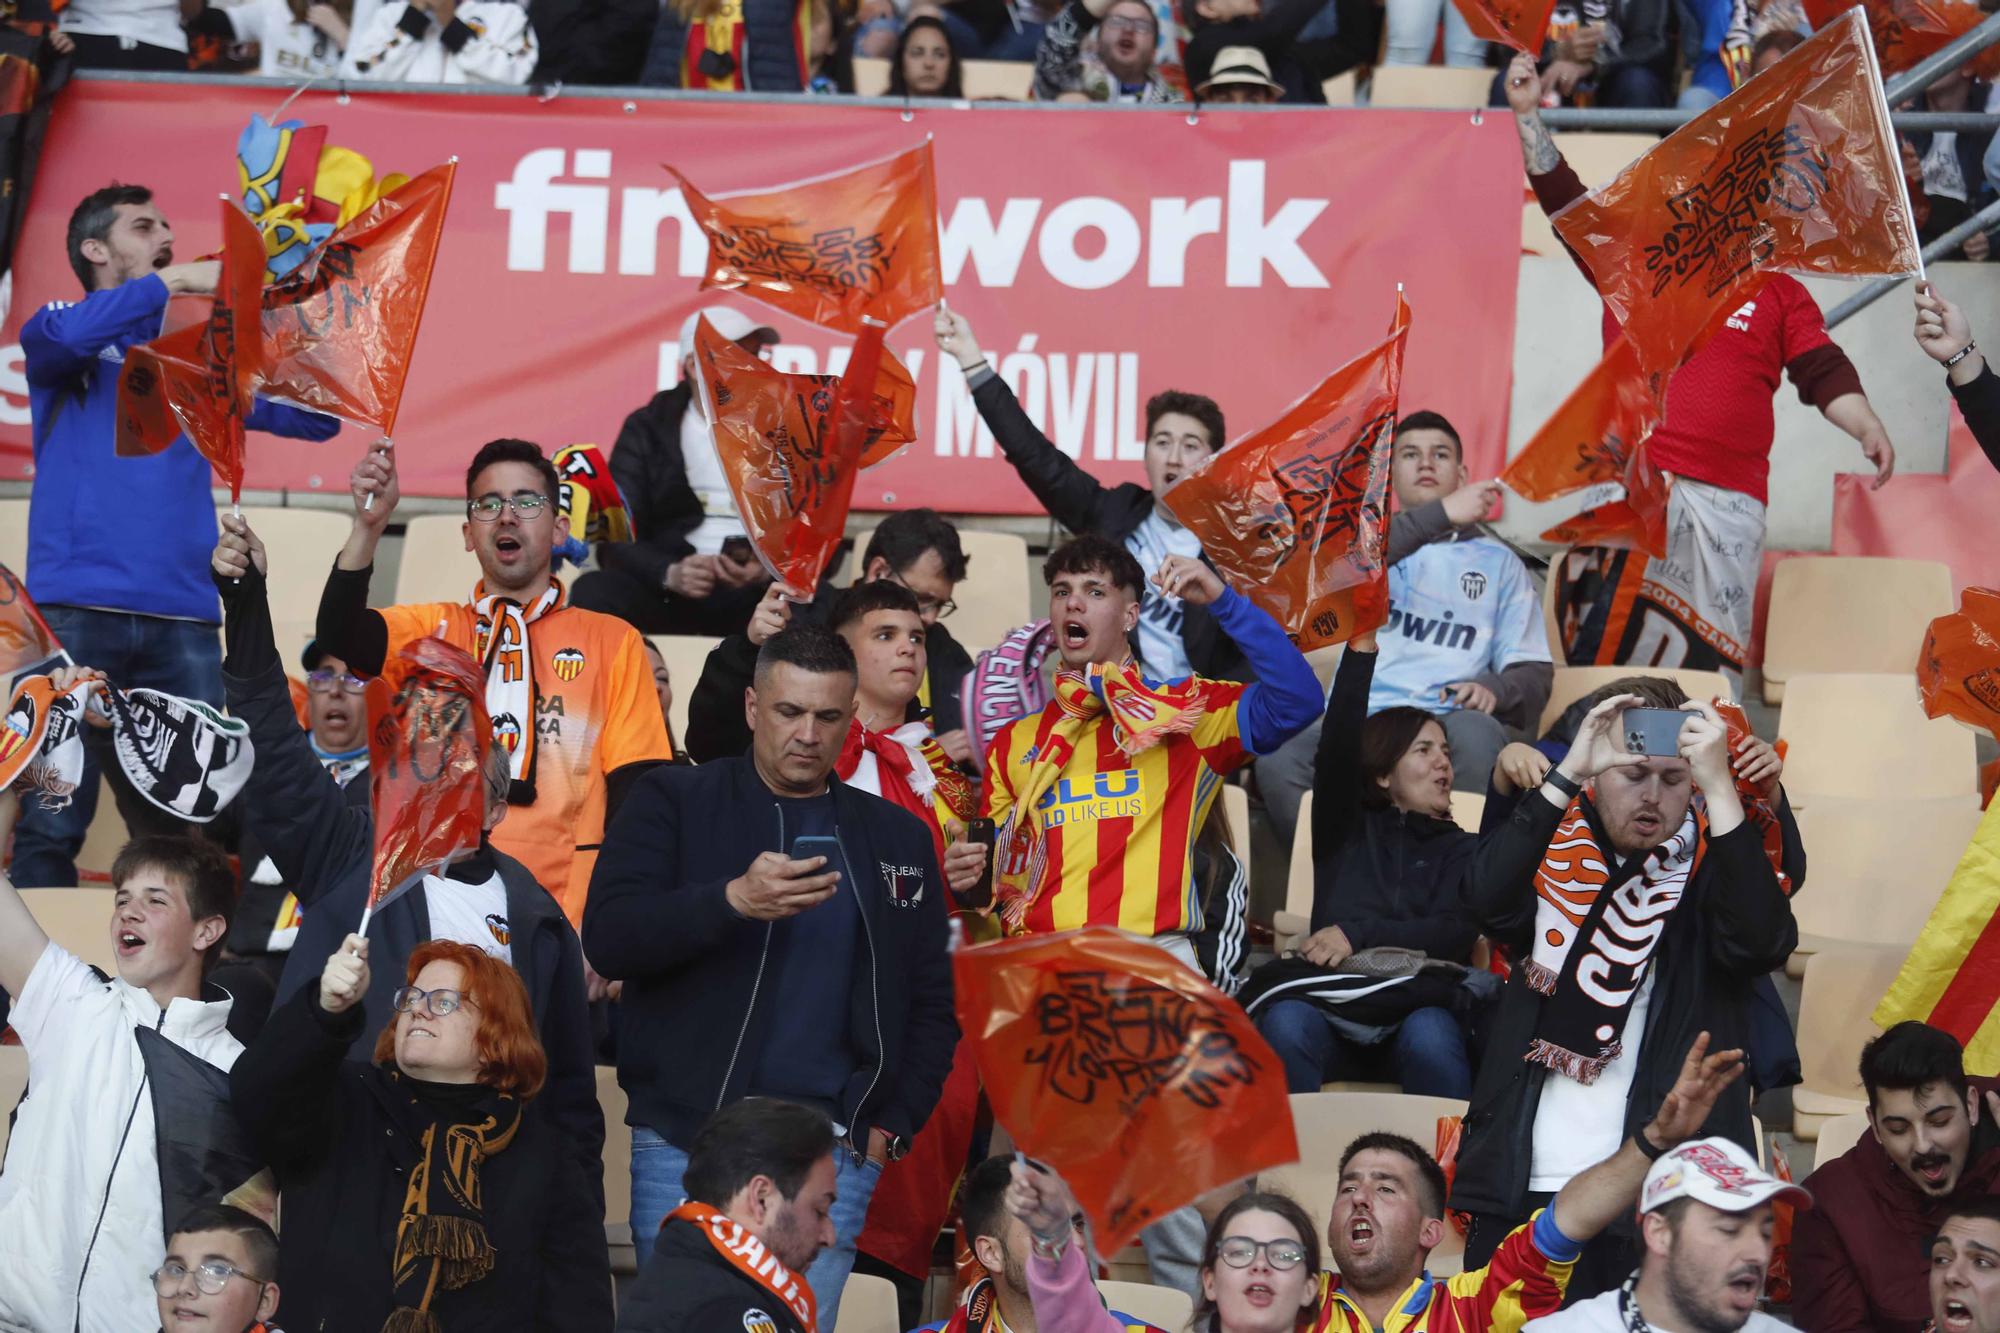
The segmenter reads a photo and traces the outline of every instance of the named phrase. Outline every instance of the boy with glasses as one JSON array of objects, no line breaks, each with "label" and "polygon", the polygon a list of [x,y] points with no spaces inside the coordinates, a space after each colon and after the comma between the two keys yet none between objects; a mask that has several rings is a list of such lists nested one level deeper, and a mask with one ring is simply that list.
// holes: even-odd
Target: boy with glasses
[{"label": "boy with glasses", "polygon": [[[494,847],[519,860],[562,906],[573,927],[578,925],[608,813],[632,778],[673,756],[640,636],[621,619],[571,606],[551,564],[560,478],[537,445],[504,438],[481,447],[467,470],[465,545],[477,559],[482,577],[467,601],[369,609],[367,599],[374,553],[399,497],[393,452],[380,446],[356,467],[352,477],[353,527],[324,591],[317,622],[318,641],[358,673],[374,674],[412,639],[435,634],[481,661],[489,674],[486,701],[496,738],[510,754],[509,820],[494,834]],[[592,978],[593,999],[604,992]]]},{"label": "boy with glasses", "polygon": [[184,1217],[168,1242],[164,1262],[150,1275],[157,1298],[160,1328],[178,1333],[281,1333],[270,1321],[278,1309],[280,1286],[268,1276],[277,1272],[278,1243],[269,1226],[252,1214],[229,1204],[202,1205]]}]

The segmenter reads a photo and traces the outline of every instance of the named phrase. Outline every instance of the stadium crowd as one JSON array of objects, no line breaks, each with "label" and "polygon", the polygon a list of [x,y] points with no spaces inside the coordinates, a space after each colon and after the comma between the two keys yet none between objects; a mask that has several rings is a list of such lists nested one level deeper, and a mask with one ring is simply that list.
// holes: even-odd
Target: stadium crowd
[{"label": "stadium crowd", "polygon": [[[2000,1333],[2000,1096],[1945,1032],[1901,1022],[1860,1053],[1869,1132],[1796,1185],[1759,1143],[1752,1102],[1798,1081],[1799,1053],[1773,978],[1798,949],[1808,861],[1779,749],[1674,677],[1636,664],[1543,723],[1557,664],[1533,571],[1486,527],[1499,483],[1472,476],[1452,422],[1410,403],[1393,427],[1387,625],[1349,641],[1327,691],[1279,623],[1224,579],[1163,498],[1229,442],[1218,398],[1164,385],[1144,405],[1144,481],[1106,485],[1040,433],[959,313],[940,308],[934,336],[1024,487],[1067,534],[1040,565],[1046,604],[1000,646],[952,636],[971,563],[955,524],[927,508],[886,515],[838,579],[798,589],[771,580],[734,505],[692,375],[696,320],[680,333],[685,382],[630,411],[608,461],[637,529],[571,583],[557,572],[559,472],[536,442],[466,444],[462,600],[380,606],[370,579],[401,502],[394,448],[375,445],[350,473],[350,534],[328,559],[311,644],[294,660],[274,628],[272,548],[242,514],[211,514],[209,463],[184,441],[152,459],[114,458],[117,359],[153,334],[170,295],[214,290],[219,264],[176,261],[171,226],[143,186],[119,185],[78,202],[66,238],[80,296],[38,310],[23,327],[36,456],[25,585],[73,661],[49,672],[55,695],[157,689],[249,739],[250,772],[199,771],[171,796],[228,816],[184,823],[117,752],[114,710],[88,709],[70,801],[0,791],[0,1016],[29,1069],[0,1160],[0,1330],[834,1330],[853,1273],[889,1279],[915,1327],[941,1234],[957,1238],[965,1295],[938,1328],[1082,1333],[1154,1327],[1097,1292],[1092,1232],[1059,1172],[1003,1150],[954,1010],[953,946],[1104,924],[1144,938],[1242,1003],[1294,1094],[1367,1079],[1467,1106],[1442,1163],[1424,1124],[1383,1125],[1342,1144],[1327,1216],[1255,1178],[1215,1191],[1144,1229],[1146,1267],[1208,1330],[1726,1330],[1773,1327],[1766,1284],[1787,1268],[1796,1327]],[[962,59],[1031,61],[1038,98],[1303,100],[1386,38],[1390,63],[1489,64],[1452,4],[1233,0],[863,4],[456,0],[189,5],[70,0],[53,41],[95,67],[186,68],[193,35],[257,46],[263,73],[408,81],[798,88],[840,85],[855,56],[889,58],[893,94],[957,96]],[[1768,496],[1773,391],[1786,377],[1886,482],[1897,451],[1812,298],[1779,275],[1674,375],[1652,456],[1671,474],[1668,557],[1701,624],[1667,659],[1742,684]],[[1561,1],[1545,58],[1493,65],[1535,199],[1552,213],[1583,191],[1538,115],[1546,105],[1656,106],[1725,94],[1728,62],[1781,56],[1805,19],[1768,4],[1752,30],[1725,4]],[[478,846],[374,912],[367,684],[432,635],[476,661],[495,728],[480,766]],[[73,887],[103,775],[132,834],[111,868],[110,976],[50,937],[20,890]],[[1248,924],[1248,849],[1225,814],[1227,787],[1251,785],[1281,841],[1310,840],[1311,921],[1281,957]],[[1963,311],[1929,285],[1917,292],[1915,337],[2000,467],[2000,394]],[[1907,149],[1940,231],[1992,198],[2000,154],[1943,134]],[[632,1277],[615,1292],[605,1202],[605,1066],[627,1106]],[[716,638],[697,680],[673,679],[650,634]],[[250,429],[326,440],[335,419],[262,403]],[[710,326],[754,356],[778,336],[737,308],[708,307]],[[1584,627],[1623,577],[1607,552],[1574,590]],[[1362,1010],[1329,977],[1424,977]],[[1929,105],[1969,106],[1986,88],[1956,75]],[[1462,1241],[1463,1271],[1433,1278],[1432,1254]],[[1460,826],[1453,794],[1485,797],[1477,829]]]}]

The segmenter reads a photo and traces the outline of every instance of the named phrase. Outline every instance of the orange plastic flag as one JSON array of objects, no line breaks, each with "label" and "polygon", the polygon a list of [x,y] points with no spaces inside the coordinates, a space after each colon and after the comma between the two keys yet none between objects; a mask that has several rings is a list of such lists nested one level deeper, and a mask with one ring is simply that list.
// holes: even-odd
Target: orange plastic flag
[{"label": "orange plastic flag", "polygon": [[1231,445],[1167,493],[1165,503],[1233,585],[1278,621],[1301,652],[1336,643],[1386,622],[1388,607],[1384,549],[1389,461],[1410,312],[1400,293],[1388,338],[1331,374],[1274,423]]},{"label": "orange plastic flag", "polygon": [[1539,57],[1556,0],[1453,0],[1474,34],[1484,40],[1501,43],[1533,56]]},{"label": "orange plastic flag", "polygon": [[1780,63],[1690,121],[1626,168],[1614,182],[1572,203],[1554,217],[1555,228],[1591,271],[1604,301],[1626,331],[1649,389],[1661,401],[1671,372],[1773,271],[1855,277],[1921,274],[1921,260],[1900,159],[1863,13],[1849,11],[1792,51]]},{"label": "orange plastic flag", "polygon": [[37,609],[20,580],[4,565],[0,565],[0,681],[25,668],[35,666],[57,657],[68,660],[61,645]]},{"label": "orange plastic flag", "polygon": [[1501,482],[1528,500],[1547,501],[1596,487],[1622,486],[1623,493],[1601,497],[1598,503],[1542,534],[1543,539],[1561,544],[1587,544],[1639,549],[1659,558],[1665,556],[1667,483],[1647,457],[1646,440],[1662,416],[1637,366],[1630,341],[1621,337],[1501,474]]},{"label": "orange plastic flag", "polygon": [[[907,372],[880,346],[882,326],[866,322],[846,377],[796,375],[778,371],[720,335],[704,317],[698,327],[695,343],[696,378],[723,468],[750,541],[774,579],[807,593],[815,587],[842,540],[856,474],[875,456],[886,456],[915,436],[911,421],[897,419],[898,399],[880,392],[884,378],[910,384]],[[868,400],[845,397],[869,377],[877,390]],[[914,389],[900,400],[905,411],[913,407]]]},{"label": "orange plastic flag", "polygon": [[340,228],[298,268],[264,293],[263,329],[269,364],[261,387],[265,395],[393,434],[455,178],[455,162],[424,173],[380,199]]},{"label": "orange plastic flag", "polygon": [[1917,665],[1918,686],[1926,714],[1932,718],[1947,716],[2000,736],[2000,591],[1970,586],[1963,591],[1959,611],[1932,620]]},{"label": "orange plastic flag", "polygon": [[860,333],[862,316],[871,316],[892,327],[909,316],[935,308],[942,298],[933,158],[929,140],[914,149],[840,173],[760,191],[708,198],[671,167],[690,212],[710,240],[709,267],[701,287],[737,290],[809,322],[851,333]]},{"label": "orange plastic flag", "polygon": [[233,502],[240,497],[245,461],[244,424],[252,404],[254,386],[264,366],[264,348],[258,330],[264,259],[261,235],[237,205],[225,198],[221,204],[223,244],[219,279],[205,324],[186,326],[129,351],[120,375],[115,452],[125,455],[158,453],[183,432],[229,486]]},{"label": "orange plastic flag", "polygon": [[1652,464],[1647,441],[1641,440],[1633,450],[1620,482],[1624,493],[1592,506],[1540,534],[1544,541],[1566,546],[1586,545],[1638,550],[1656,558],[1666,557],[1668,488],[1667,477]]},{"label": "orange plastic flag", "polygon": [[[1815,29],[1822,27],[1848,8],[1864,9],[1881,69],[1886,73],[1898,73],[1910,68],[1986,18],[1979,5],[1948,0],[1836,0],[1805,0],[1804,11]],[[1971,68],[1981,78],[1989,77],[2000,60],[2000,52],[1989,51],[1975,58]]]},{"label": "orange plastic flag", "polygon": [[364,932],[367,917],[432,871],[478,845],[485,818],[483,758],[493,737],[485,704],[486,676],[474,658],[438,637],[415,640],[401,649],[385,675],[370,682],[368,692],[371,799],[374,825],[374,853],[369,900],[361,922]]},{"label": "orange plastic flag", "polygon": [[1151,1222],[1211,1190],[1299,1157],[1282,1065],[1237,1004],[1154,944],[1110,927],[1095,926],[959,949],[954,955],[957,1017],[996,1115],[1022,1151],[1061,1173],[1091,1220],[1100,1253],[1115,1254]]}]

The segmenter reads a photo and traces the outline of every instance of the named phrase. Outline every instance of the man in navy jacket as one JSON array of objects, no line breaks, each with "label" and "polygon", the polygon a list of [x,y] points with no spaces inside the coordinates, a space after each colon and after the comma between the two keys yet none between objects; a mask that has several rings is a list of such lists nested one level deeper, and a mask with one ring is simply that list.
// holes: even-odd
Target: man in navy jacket
[{"label": "man in navy jacket", "polygon": [[753,738],[748,755],[648,773],[629,794],[610,826],[591,883],[583,924],[584,953],[601,976],[624,981],[617,1064],[633,1130],[632,1233],[642,1268],[667,1214],[681,1202],[688,1152],[702,1123],[715,1109],[752,1095],[814,1106],[832,1118],[840,1135],[834,1241],[807,1271],[824,1327],[834,1327],[840,1295],[881,1167],[901,1154],[933,1111],[952,1061],[957,1035],[946,941],[946,892],[929,829],[915,816],[832,776],[854,709],[857,670],[851,648],[824,626],[794,625],[764,643],[746,707]]},{"label": "man in navy jacket", "polygon": [[[206,569],[216,534],[209,464],[183,436],[157,456],[119,458],[115,454],[117,384],[127,349],[159,335],[170,295],[212,293],[220,272],[218,261],[173,264],[172,230],[144,187],[113,185],[85,197],[69,218],[67,243],[70,262],[86,293],[81,301],[49,303],[26,320],[21,335],[30,394],[35,475],[30,505],[27,587],[56,636],[75,660],[93,663],[121,688],[145,686],[218,706],[221,701],[217,598]],[[96,808],[102,735],[92,728],[81,782],[68,807],[52,813],[31,802],[17,833],[13,877],[22,887],[74,885],[75,861]],[[250,429],[312,440],[326,440],[340,429],[335,418],[259,400],[246,421]],[[128,792],[116,765],[109,766],[120,809],[136,834],[163,817]]]}]

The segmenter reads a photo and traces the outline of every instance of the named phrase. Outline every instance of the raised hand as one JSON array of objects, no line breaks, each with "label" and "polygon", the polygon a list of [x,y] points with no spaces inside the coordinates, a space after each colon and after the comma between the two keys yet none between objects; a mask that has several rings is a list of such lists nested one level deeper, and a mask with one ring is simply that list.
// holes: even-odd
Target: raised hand
[{"label": "raised hand", "polygon": [[1552,765],[1547,756],[1534,746],[1520,742],[1510,742],[1500,753],[1496,761],[1494,775],[1496,788],[1503,795],[1534,790],[1543,784]]},{"label": "raised hand", "polygon": [[335,953],[329,957],[323,969],[319,989],[320,1006],[327,1014],[338,1014],[357,1004],[366,993],[370,977],[367,961],[369,941],[361,935],[349,934]]},{"label": "raised hand", "polygon": [[1685,1057],[1680,1076],[1643,1132],[1656,1148],[1670,1149],[1695,1136],[1707,1120],[1719,1095],[1744,1072],[1744,1051],[1735,1049],[1709,1054],[1710,1033],[1702,1031]]},{"label": "raised hand", "polygon": [[350,492],[353,500],[355,524],[378,531],[387,526],[400,497],[393,446],[388,440],[379,440],[350,473]]},{"label": "raised hand", "polygon": [[1036,1239],[1049,1246],[1058,1246],[1066,1242],[1072,1232],[1072,1220],[1078,1210],[1075,1199],[1065,1182],[1051,1170],[1026,1164],[1018,1158],[1012,1168],[1012,1178],[1003,1199],[1008,1211],[1022,1222]]},{"label": "raised hand", "polygon": [[1490,515],[1500,500],[1502,487],[1498,479],[1466,483],[1441,500],[1447,517],[1454,526],[1465,526],[1480,522]]},{"label": "raised hand", "polygon": [[1201,560],[1185,556],[1169,555],[1152,578],[1152,583],[1168,596],[1180,598],[1196,605],[1207,606],[1222,596],[1224,587],[1220,577]]},{"label": "raised hand", "polygon": [[226,577],[239,578],[253,568],[261,575],[268,571],[265,548],[245,519],[236,514],[223,514],[219,518],[221,533],[212,557],[212,569]]},{"label": "raised hand", "polygon": [[940,302],[934,321],[934,334],[940,350],[956,359],[962,370],[970,371],[985,360],[969,321],[962,315]]},{"label": "raised hand", "polygon": [[746,636],[751,644],[759,647],[788,626],[791,618],[791,588],[774,582],[766,591],[759,603],[746,630]]},{"label": "raised hand", "polygon": [[1580,725],[1570,750],[1558,767],[1575,782],[1585,782],[1614,767],[1632,761],[1633,756],[1618,743],[1616,728],[1620,715],[1628,708],[1645,705],[1641,696],[1627,694],[1608,698],[1590,710]]}]

